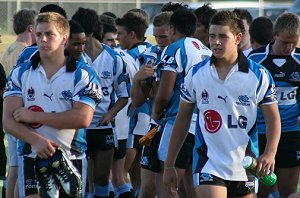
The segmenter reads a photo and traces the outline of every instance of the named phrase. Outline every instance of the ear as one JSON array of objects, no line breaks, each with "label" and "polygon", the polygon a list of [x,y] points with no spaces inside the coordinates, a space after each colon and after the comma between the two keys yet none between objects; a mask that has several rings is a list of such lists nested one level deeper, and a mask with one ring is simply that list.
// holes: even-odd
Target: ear
[{"label": "ear", "polygon": [[69,39],[67,38],[70,37],[66,34],[64,35],[63,36],[62,44],[65,46],[66,46]]},{"label": "ear", "polygon": [[239,33],[235,36],[236,38],[235,44],[236,43],[238,46],[243,38],[243,34],[241,32]]},{"label": "ear", "polygon": [[136,35],[134,31],[130,31],[129,33],[129,37],[132,39],[136,38]]},{"label": "ear", "polygon": [[29,32],[33,32],[34,29],[33,25],[28,25],[27,28],[28,33]]}]

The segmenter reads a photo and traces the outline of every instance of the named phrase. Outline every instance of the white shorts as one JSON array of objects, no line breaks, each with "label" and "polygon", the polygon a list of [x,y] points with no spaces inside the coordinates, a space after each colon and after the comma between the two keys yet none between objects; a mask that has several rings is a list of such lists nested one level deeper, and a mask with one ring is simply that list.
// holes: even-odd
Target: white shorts
[{"label": "white shorts", "polygon": [[127,139],[128,138],[129,126],[130,117],[128,116],[127,115],[128,108],[129,104],[128,104],[120,111],[119,111],[115,118],[115,130],[118,141],[119,140]]},{"label": "white shorts", "polygon": [[148,126],[150,122],[150,115],[146,114],[147,113],[143,113],[139,112],[138,115],[132,118],[131,119],[131,123],[130,129],[134,135],[145,135],[148,131]]},{"label": "white shorts", "polygon": [[17,138],[7,133],[8,147],[9,162],[9,166],[13,166],[17,167],[18,165],[18,152],[17,154],[18,149],[17,142]]}]

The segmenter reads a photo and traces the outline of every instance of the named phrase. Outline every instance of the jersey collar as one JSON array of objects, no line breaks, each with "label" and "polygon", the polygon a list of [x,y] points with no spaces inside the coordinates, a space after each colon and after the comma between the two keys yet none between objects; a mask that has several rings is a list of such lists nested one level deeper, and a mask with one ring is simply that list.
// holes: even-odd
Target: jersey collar
[{"label": "jersey collar", "polygon": [[[74,72],[76,69],[76,58],[75,60],[72,56],[68,56],[67,58],[66,65],[66,72]],[[40,61],[40,57],[39,52],[35,53],[31,58],[32,68],[35,70],[38,66]]]},{"label": "jersey collar", "polygon": [[[248,73],[249,69],[249,67],[247,59],[241,50],[239,50],[238,55],[238,71],[246,73]],[[214,55],[213,54],[211,58],[210,65],[212,65],[215,61],[216,59]]]}]

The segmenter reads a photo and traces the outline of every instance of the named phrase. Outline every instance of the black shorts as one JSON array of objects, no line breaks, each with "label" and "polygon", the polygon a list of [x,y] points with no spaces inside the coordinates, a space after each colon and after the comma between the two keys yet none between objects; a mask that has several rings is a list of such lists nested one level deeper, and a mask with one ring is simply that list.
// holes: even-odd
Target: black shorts
[{"label": "black shorts", "polygon": [[141,167],[145,169],[150,170],[157,173],[161,171],[161,162],[158,158],[158,149],[162,133],[161,132],[157,132],[152,140],[152,144],[149,146],[143,146],[142,154],[140,164],[141,162]]},{"label": "black shorts", "polygon": [[126,155],[126,149],[127,151],[126,145],[127,139],[122,139],[124,140],[118,140],[118,147],[115,148],[114,153],[114,159],[121,159],[125,157]]},{"label": "black shorts", "polygon": [[[298,131],[296,132],[285,132],[281,133],[281,137],[279,143],[275,159],[275,167],[278,168],[290,168],[300,166],[300,132]],[[264,134],[259,134],[259,147],[260,155],[263,153],[266,145],[266,135]]]},{"label": "black shorts", "polygon": [[[159,145],[161,137],[161,133],[157,133],[152,141],[152,145],[148,147],[144,146],[141,159],[141,167],[145,169],[151,170],[155,172],[159,172],[161,169],[160,164],[160,160],[158,159],[157,152]],[[181,149],[180,150],[175,162],[175,167],[177,168],[186,169],[192,164],[193,158],[194,136],[193,134],[189,133],[188,134],[184,143]]]},{"label": "black shorts", "polygon": [[175,162],[175,167],[177,168],[186,169],[192,164],[193,158],[193,149],[195,142],[194,138],[195,136],[193,134],[189,133],[188,134],[181,149],[180,150]]},{"label": "black shorts", "polygon": [[114,140],[114,136],[112,128],[108,128],[106,129],[87,129],[86,133],[87,145],[87,153],[88,155],[95,151],[96,150],[101,150],[103,151],[113,149],[115,146]]},{"label": "black shorts", "polygon": [[6,171],[7,157],[5,151],[4,137],[4,133],[2,129],[0,129],[0,180],[5,180],[6,176]]},{"label": "black shorts", "polygon": [[129,134],[127,141],[127,148],[133,148],[139,151],[142,151],[142,145],[139,144],[139,141],[141,137],[142,139],[143,135]]},{"label": "black shorts", "polygon": [[202,185],[210,185],[223,186],[227,188],[227,196],[230,197],[238,197],[245,196],[249,194],[256,193],[258,189],[258,181],[254,176],[250,175],[248,177],[248,181],[233,181],[225,180],[213,175],[206,173],[197,173],[193,175],[193,177],[195,181],[193,182],[197,185],[195,186]]}]

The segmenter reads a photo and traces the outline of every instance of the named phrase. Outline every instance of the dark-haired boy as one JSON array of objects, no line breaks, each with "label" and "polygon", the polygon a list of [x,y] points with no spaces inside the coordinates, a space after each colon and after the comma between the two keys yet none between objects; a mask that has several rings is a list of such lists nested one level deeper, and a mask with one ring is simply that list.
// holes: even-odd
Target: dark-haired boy
[{"label": "dark-haired boy", "polygon": [[175,195],[177,186],[177,175],[174,167],[176,158],[185,138],[195,106],[198,108],[198,113],[193,160],[194,186],[198,197],[214,198],[239,197],[252,197],[257,189],[254,177],[248,177],[242,165],[243,158],[247,155],[258,158],[258,147],[256,125],[256,114],[258,104],[262,108],[266,117],[267,125],[268,143],[265,151],[258,159],[258,166],[257,175],[264,176],[269,171],[274,172],[275,155],[280,135],[280,119],[276,99],[274,82],[266,69],[252,61],[247,60],[238,46],[242,39],[242,33],[244,29],[243,22],[233,13],[229,11],[220,11],[212,18],[209,33],[210,46],[213,53],[211,57],[195,65],[189,70],[181,87],[181,98],[180,105],[173,129],[167,159],[165,163],[164,183],[169,195]]}]

